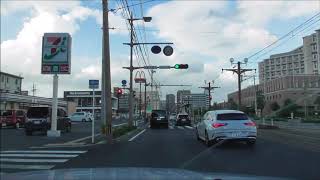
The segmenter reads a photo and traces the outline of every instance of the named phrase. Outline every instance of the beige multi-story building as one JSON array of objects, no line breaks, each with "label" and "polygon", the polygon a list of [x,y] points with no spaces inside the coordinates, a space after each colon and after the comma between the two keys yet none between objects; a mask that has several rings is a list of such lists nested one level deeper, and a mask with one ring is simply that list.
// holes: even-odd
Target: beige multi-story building
[{"label": "beige multi-story building", "polygon": [[[270,80],[255,86],[250,86],[242,90],[242,95],[241,93],[242,101],[242,106],[249,107],[254,107],[255,99],[255,95],[256,91],[260,91],[264,94],[265,98],[265,107],[263,111],[264,114],[270,114],[272,111],[269,104],[276,102],[282,107],[287,99],[289,99],[293,102],[302,107],[307,106],[311,110],[318,110],[314,102],[316,97],[320,96],[320,75],[285,75],[287,76],[282,76],[276,79]],[[234,92],[228,95],[229,102],[231,99],[238,104],[238,92]]]},{"label": "beige multi-story building", "polygon": [[271,55],[270,58],[266,59],[259,63],[259,82],[262,83],[266,81],[272,80],[280,77],[289,75],[310,74],[320,74],[320,65],[319,67],[320,61],[320,29],[314,33],[310,35],[303,38],[303,45],[289,52]]}]

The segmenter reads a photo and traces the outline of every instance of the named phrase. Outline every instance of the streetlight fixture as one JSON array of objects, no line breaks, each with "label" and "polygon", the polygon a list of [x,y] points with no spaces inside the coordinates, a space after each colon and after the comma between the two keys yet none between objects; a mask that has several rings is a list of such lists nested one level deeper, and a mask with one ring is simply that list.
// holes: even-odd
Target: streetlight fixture
[{"label": "streetlight fixture", "polygon": [[153,17],[143,17],[142,20],[143,18],[144,22],[151,22],[152,18]]}]

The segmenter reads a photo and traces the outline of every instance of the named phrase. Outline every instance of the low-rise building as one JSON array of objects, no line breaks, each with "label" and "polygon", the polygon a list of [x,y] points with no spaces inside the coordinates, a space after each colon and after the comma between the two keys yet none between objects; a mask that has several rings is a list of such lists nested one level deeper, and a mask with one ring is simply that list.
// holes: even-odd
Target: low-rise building
[{"label": "low-rise building", "polygon": [[23,77],[3,72],[0,71],[0,92],[9,93],[20,94],[21,92],[21,88]]}]

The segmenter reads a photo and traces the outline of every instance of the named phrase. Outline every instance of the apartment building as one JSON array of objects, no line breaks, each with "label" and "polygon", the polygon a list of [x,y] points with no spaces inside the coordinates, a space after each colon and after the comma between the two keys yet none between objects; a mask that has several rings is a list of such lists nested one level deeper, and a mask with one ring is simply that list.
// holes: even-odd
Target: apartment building
[{"label": "apartment building", "polygon": [[319,48],[320,40],[320,29],[314,33],[310,35],[303,38],[303,45],[293,50],[288,52],[271,55],[270,58],[264,60],[258,64],[259,72],[259,82],[262,83],[266,81],[272,80],[280,77],[289,75],[312,74],[320,74],[320,68],[319,66],[320,62],[320,46]]}]

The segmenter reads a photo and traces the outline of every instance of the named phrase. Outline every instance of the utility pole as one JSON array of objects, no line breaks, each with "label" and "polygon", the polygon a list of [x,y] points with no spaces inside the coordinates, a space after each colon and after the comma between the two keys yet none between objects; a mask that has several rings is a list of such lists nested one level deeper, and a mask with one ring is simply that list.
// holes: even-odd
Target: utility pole
[{"label": "utility pole", "polygon": [[[221,88],[219,87],[211,86],[211,82],[209,80],[208,85],[209,86],[198,87],[204,89],[204,90],[208,90],[209,98],[209,107],[208,107],[210,111],[211,105],[211,101],[212,99],[211,94],[211,90],[214,90],[216,88]],[[214,81],[212,81],[212,86],[214,83]],[[206,82],[205,80],[205,84],[208,84]]]},{"label": "utility pole", "polygon": [[144,98],[145,104],[144,109],[145,113],[144,116],[146,122],[147,116],[147,86],[151,84],[149,82],[148,85],[145,81],[145,89]]},{"label": "utility pole", "polygon": [[241,104],[241,75],[248,71],[254,71],[252,70],[256,71],[256,69],[243,69],[241,68],[241,64],[247,64],[248,60],[247,58],[244,59],[244,63],[239,61],[237,63],[233,63],[235,59],[231,58],[230,59],[231,64],[236,64],[237,66],[237,68],[232,69],[222,69],[222,73],[224,70],[226,71],[230,71],[237,74],[238,76],[238,110],[240,110]]},{"label": "utility pole", "polygon": [[110,63],[110,55],[109,38],[108,11],[109,13],[108,6],[108,0],[102,0],[103,12],[103,50],[102,71],[102,96],[105,98],[102,98],[103,109],[101,110],[105,111],[102,113],[103,117],[102,119],[104,122],[102,123],[106,125],[106,130],[107,142],[112,143],[112,109],[111,84]]},{"label": "utility pole", "polygon": [[253,78],[254,84],[254,102],[255,114],[258,115],[257,100],[257,87],[255,82],[257,81],[255,81],[256,75],[251,75],[249,76],[241,76],[244,77],[249,77],[246,79],[242,79],[241,82],[242,82],[248,79]]}]

